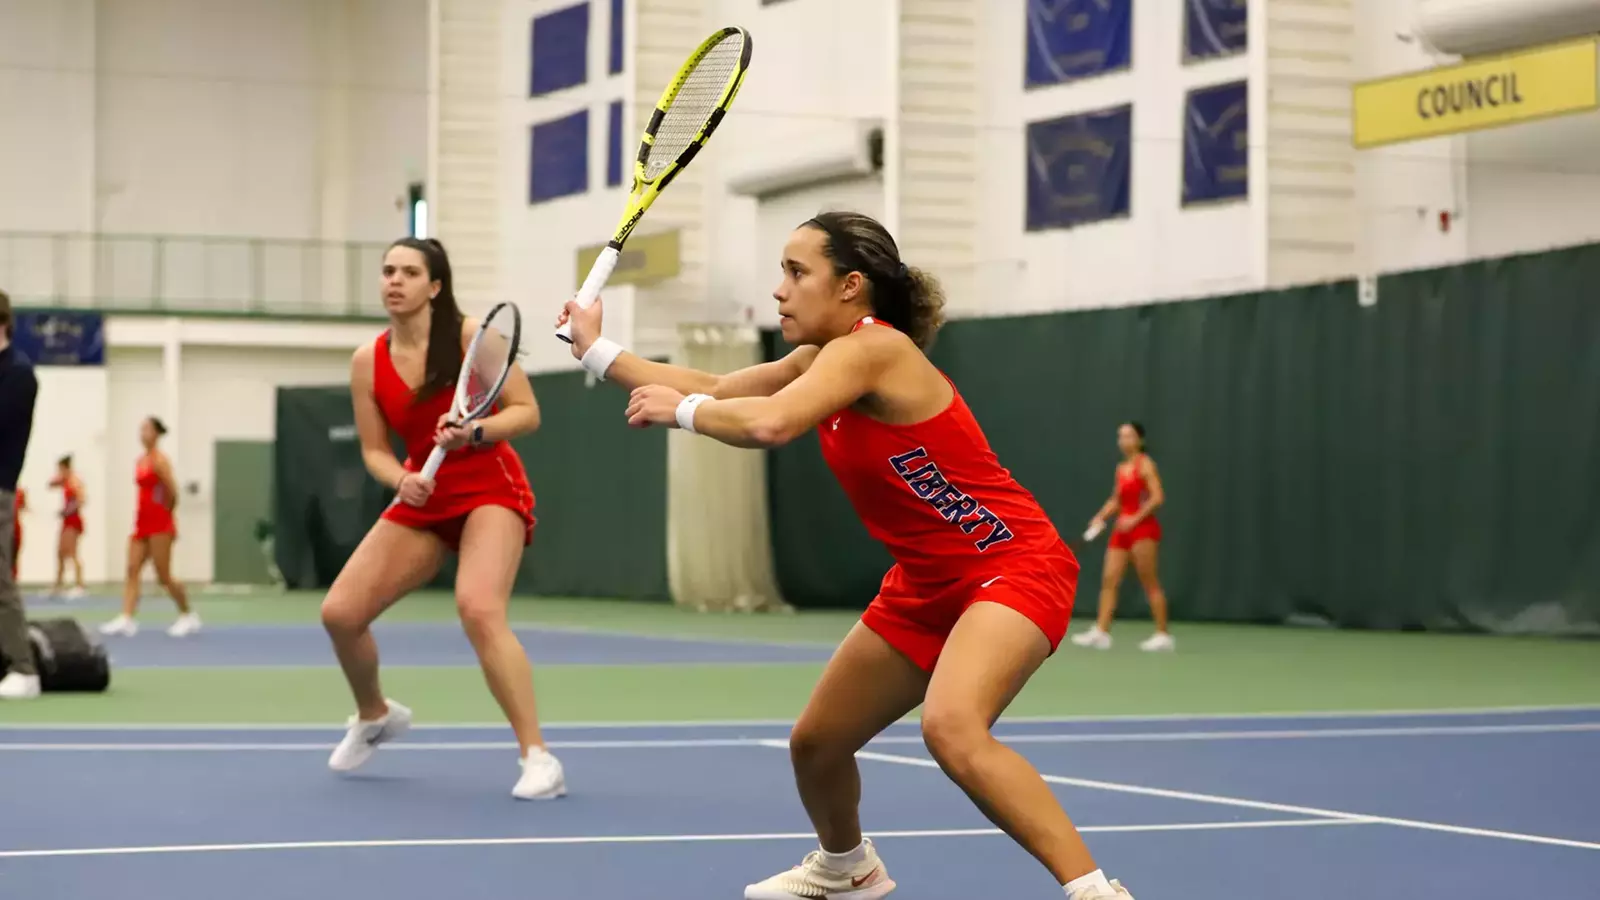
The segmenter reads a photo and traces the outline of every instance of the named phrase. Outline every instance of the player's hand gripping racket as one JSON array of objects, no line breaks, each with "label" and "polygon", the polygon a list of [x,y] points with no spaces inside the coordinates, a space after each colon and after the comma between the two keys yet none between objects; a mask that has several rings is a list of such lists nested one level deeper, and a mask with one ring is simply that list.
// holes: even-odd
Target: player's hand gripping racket
[{"label": "player's hand gripping racket", "polygon": [[[692,53],[663,92],[643,134],[635,162],[633,185],[627,204],[614,235],[597,258],[575,298],[581,309],[592,305],[614,270],[625,242],[649,206],[703,148],[727,112],[747,72],[753,49],[749,34],[742,28],[727,26],[709,37]],[[570,322],[557,329],[557,337],[568,343],[572,342]]]},{"label": "player's hand gripping racket", "polygon": [[[494,409],[511,369],[516,363],[520,341],[520,312],[515,305],[502,302],[493,307],[482,320],[478,330],[465,351],[449,413],[449,424],[461,426],[484,417]],[[419,473],[430,481],[435,477],[447,453],[443,447],[435,446]],[[400,502],[397,495],[390,505]]]}]

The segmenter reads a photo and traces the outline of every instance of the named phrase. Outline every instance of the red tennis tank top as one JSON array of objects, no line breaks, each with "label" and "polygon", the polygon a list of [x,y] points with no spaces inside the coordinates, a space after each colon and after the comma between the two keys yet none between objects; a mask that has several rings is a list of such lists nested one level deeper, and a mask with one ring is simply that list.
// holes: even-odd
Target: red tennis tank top
[{"label": "red tennis tank top", "polygon": [[1139,469],[1139,458],[1136,457],[1130,464],[1117,466],[1117,490],[1121,514],[1131,516],[1138,513],[1148,496],[1148,489],[1143,476]]},{"label": "red tennis tank top", "polygon": [[[1036,499],[1003,468],[962,396],[952,382],[953,400],[943,411],[929,419],[910,425],[887,425],[847,407],[825,420],[818,428],[823,456],[872,537],[885,545],[910,581],[933,588],[964,581],[975,567],[991,571],[997,561],[1013,558],[1077,561]],[[868,316],[855,325],[883,324]]]},{"label": "red tennis tank top", "polygon": [[135,521],[136,532],[143,536],[165,533],[175,529],[175,521],[170,505],[170,497],[152,463],[149,454],[139,457],[136,466],[135,478],[138,494]]},{"label": "red tennis tank top", "polygon": [[[436,445],[434,437],[440,417],[449,412],[453,399],[453,389],[440,390],[419,399],[394,366],[389,349],[389,332],[385,331],[375,343],[373,395],[387,424],[403,441],[407,455],[404,465],[408,471],[419,471]],[[464,447],[447,454],[441,466],[435,497],[476,489],[480,484],[505,485],[508,470],[522,480],[521,460],[507,442],[497,442],[481,447]]]}]

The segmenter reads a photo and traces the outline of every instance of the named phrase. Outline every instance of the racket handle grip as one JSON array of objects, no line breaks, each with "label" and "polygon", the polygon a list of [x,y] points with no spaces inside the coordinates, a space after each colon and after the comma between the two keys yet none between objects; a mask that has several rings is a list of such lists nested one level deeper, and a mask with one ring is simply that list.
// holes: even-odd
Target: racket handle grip
[{"label": "racket handle grip", "polygon": [[[435,477],[444,459],[446,452],[442,447],[435,446],[428,457],[419,473],[423,477],[431,480]],[[391,500],[390,507],[397,505],[401,502],[398,493]]]},{"label": "racket handle grip", "polygon": [[[578,293],[574,299],[582,309],[593,305],[615,268],[620,257],[620,248],[609,244],[598,255]],[[572,343],[572,334],[570,321],[556,330],[557,337],[567,343]]]}]

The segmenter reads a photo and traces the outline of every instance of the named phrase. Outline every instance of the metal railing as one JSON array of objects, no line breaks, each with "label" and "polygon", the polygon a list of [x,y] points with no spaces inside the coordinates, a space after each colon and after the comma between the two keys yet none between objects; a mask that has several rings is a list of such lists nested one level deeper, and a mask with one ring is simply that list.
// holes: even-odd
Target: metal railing
[{"label": "metal railing", "polygon": [[377,282],[386,243],[343,242],[237,237],[26,232],[0,231],[0,286],[18,307],[95,309],[127,312],[220,313],[286,317],[339,317],[379,315]]}]

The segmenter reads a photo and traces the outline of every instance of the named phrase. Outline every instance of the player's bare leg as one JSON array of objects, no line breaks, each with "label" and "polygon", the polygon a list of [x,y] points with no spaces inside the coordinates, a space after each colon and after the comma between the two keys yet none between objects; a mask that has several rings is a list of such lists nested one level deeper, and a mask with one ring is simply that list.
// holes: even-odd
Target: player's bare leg
[{"label": "player's bare leg", "polygon": [[1023,614],[997,603],[979,602],[970,607],[953,629],[932,675],[923,712],[923,733],[927,747],[946,774],[972,799],[984,814],[1050,870],[1062,886],[1088,876],[1101,890],[1069,891],[1069,895],[1082,898],[1116,895],[1099,870],[1086,844],[1047,783],[1024,757],[992,737],[991,727],[1049,655],[1049,642],[1043,633]]},{"label": "player's bare leg", "polygon": [[138,629],[136,617],[140,599],[140,585],[141,573],[149,555],[149,548],[146,540],[130,536],[127,547],[122,609],[119,615],[101,625],[98,629],[102,634],[132,636],[136,634]]},{"label": "player's bare leg", "polygon": [[395,601],[433,579],[443,558],[443,547],[437,536],[380,519],[362,540],[330,588],[321,608],[321,617],[358,709],[343,740],[330,758],[330,767],[344,772],[364,764],[378,743],[401,736],[410,726],[410,710],[386,699],[380,685],[378,648],[370,632],[370,624]]},{"label": "player's bare leg", "polygon": [[747,900],[784,900],[821,895],[864,900],[886,896],[895,886],[877,860],[876,850],[863,838],[859,815],[861,784],[855,755],[869,740],[921,704],[930,677],[859,621],[838,649],[817,684],[789,739],[791,758],[799,796],[818,834],[820,850],[808,856],[799,868],[746,887]]},{"label": "player's bare leg", "polygon": [[1098,601],[1097,618],[1095,625],[1071,637],[1073,643],[1079,646],[1105,650],[1112,646],[1110,632],[1118,603],[1118,593],[1129,559],[1129,552],[1124,549],[1108,547],[1105,555]]},{"label": "player's bare leg", "polygon": [[1141,649],[1148,651],[1175,651],[1175,641],[1168,631],[1168,602],[1158,576],[1157,565],[1159,546],[1154,540],[1141,540],[1132,547],[1131,552],[1137,575],[1145,591],[1155,627],[1155,633],[1140,644]]},{"label": "player's bare leg", "polygon": [[455,595],[463,629],[477,652],[487,685],[513,728],[521,751],[523,773],[512,793],[520,799],[542,799],[565,794],[564,774],[558,761],[546,750],[539,724],[531,664],[525,650],[508,622],[508,603],[524,547],[525,523],[517,513],[503,506],[485,506],[471,511],[463,529]]}]

